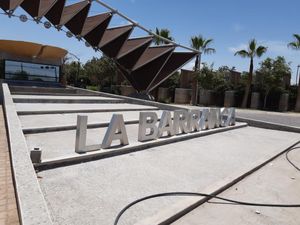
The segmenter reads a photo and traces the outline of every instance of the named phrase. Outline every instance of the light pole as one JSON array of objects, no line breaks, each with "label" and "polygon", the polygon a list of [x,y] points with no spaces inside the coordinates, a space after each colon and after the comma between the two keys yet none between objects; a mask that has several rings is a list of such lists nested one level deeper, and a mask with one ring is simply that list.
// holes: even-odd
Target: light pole
[{"label": "light pole", "polygon": [[296,80],[296,87],[298,85],[298,81],[299,71],[300,65],[297,66]]},{"label": "light pole", "polygon": [[78,63],[77,68],[77,73],[75,79],[75,84],[73,85],[77,86],[78,78],[80,71],[80,58],[76,55],[74,53],[68,52],[68,54],[70,54],[72,56],[77,59]]}]

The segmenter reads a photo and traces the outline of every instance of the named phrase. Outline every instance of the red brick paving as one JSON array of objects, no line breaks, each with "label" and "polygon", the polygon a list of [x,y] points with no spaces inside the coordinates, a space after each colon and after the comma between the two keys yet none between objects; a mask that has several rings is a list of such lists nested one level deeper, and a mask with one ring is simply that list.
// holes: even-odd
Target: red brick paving
[{"label": "red brick paving", "polygon": [[12,179],[12,173],[11,168],[10,157],[8,148],[7,137],[2,107],[0,104],[0,225],[20,225],[18,214],[16,201],[13,182]]}]

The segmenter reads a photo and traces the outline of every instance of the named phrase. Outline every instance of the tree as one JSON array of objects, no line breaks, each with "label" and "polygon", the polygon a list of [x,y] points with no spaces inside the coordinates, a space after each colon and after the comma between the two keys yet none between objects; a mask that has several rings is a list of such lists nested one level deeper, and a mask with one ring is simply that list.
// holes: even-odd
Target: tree
[{"label": "tree", "polygon": [[[294,41],[289,43],[288,46],[290,48],[294,50],[300,50],[300,35],[298,34],[294,34],[293,36],[295,40]],[[297,97],[295,111],[300,112],[300,76],[299,78],[297,94]]]},{"label": "tree", "polygon": [[63,67],[65,78],[68,84],[75,84],[76,82],[76,78],[78,79],[79,77],[84,75],[84,71],[82,67],[75,61],[67,62],[67,59]]},{"label": "tree", "polygon": [[157,36],[154,37],[153,41],[155,45],[166,44],[170,43],[169,42],[165,40],[159,37],[162,37],[171,41],[174,41],[174,39],[171,35],[171,33],[168,29],[164,28],[162,29],[156,28],[156,32],[155,32]]},{"label": "tree", "polygon": [[199,72],[201,63],[202,54],[209,54],[214,53],[216,52],[214,48],[209,47],[212,42],[213,42],[213,39],[206,39],[201,35],[197,35],[199,36],[193,36],[191,39],[191,47],[199,51],[200,52],[197,56],[196,58],[195,65],[194,69],[196,73],[195,74],[193,78],[192,85],[192,104],[195,105],[197,104],[198,87],[197,72]]},{"label": "tree", "polygon": [[87,76],[91,81],[92,85],[102,86],[106,84],[104,83],[111,82],[114,77],[115,77],[117,73],[117,69],[114,63],[110,58],[104,56],[100,58],[95,58],[94,56],[91,60],[87,61],[85,65],[84,66],[85,72]]},{"label": "tree", "polygon": [[250,58],[250,64],[248,78],[244,95],[241,108],[245,108],[247,107],[249,95],[252,83],[253,78],[254,62],[254,58],[257,57],[261,57],[267,51],[267,47],[263,46],[258,46],[256,41],[255,39],[251,39],[249,43],[247,51],[246,49],[238,51],[234,54],[245,58]]},{"label": "tree", "polygon": [[263,61],[260,63],[260,67],[257,71],[256,77],[256,81],[257,85],[261,88],[264,93],[264,103],[263,108],[266,108],[268,97],[271,91],[277,89],[277,90],[286,88],[285,87],[284,82],[283,83],[285,77],[290,77],[291,73],[290,65],[286,62],[285,58],[281,56],[279,56],[275,59],[268,58]]}]

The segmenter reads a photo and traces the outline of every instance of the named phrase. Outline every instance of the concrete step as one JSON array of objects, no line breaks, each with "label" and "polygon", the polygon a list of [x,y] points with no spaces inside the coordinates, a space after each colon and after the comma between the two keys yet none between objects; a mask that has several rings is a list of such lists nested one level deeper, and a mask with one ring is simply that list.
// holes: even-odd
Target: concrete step
[{"label": "concrete step", "polygon": [[[19,116],[24,134],[28,134],[49,132],[69,130],[73,130],[76,129],[77,123],[77,113],[71,114],[56,114],[34,115],[27,115]],[[88,128],[93,128],[108,127],[110,121],[114,113],[102,112],[98,113],[85,113],[88,117]],[[139,121],[139,117],[140,111],[122,111],[117,113],[122,114],[124,118],[125,124],[137,124]],[[152,110],[157,114],[160,119],[162,111]]]},{"label": "concrete step", "polygon": [[51,95],[47,96],[39,95],[12,95],[13,99],[15,103],[69,103],[67,104],[74,103],[122,103],[125,101],[124,100],[116,98],[103,97],[97,96],[55,96]]},{"label": "concrete step", "polygon": [[79,94],[74,92],[70,93],[62,93],[64,92],[58,93],[47,93],[31,92],[11,92],[12,95],[35,95],[52,96],[100,96],[99,94],[93,93],[81,93]]},{"label": "concrete step", "polygon": [[55,104],[47,103],[16,103],[16,108],[18,115],[26,115],[49,114],[53,114],[76,113],[80,113],[103,112],[111,112],[134,111],[139,111],[158,110],[158,107],[147,106],[132,104],[125,103],[111,104],[76,104],[78,103],[70,104],[65,104],[59,103]]},{"label": "concrete step", "polygon": [[38,93],[39,95],[53,93],[60,93],[73,94],[77,94],[76,90],[67,88],[59,87],[46,87],[28,86],[9,86],[10,91],[15,94],[20,93],[24,94],[29,93]]},{"label": "concrete step", "polygon": [[60,83],[54,82],[47,82],[35,81],[17,80],[5,80],[6,83],[10,86],[22,86],[33,87],[31,86],[40,87],[44,87],[57,88],[61,88],[65,87]]}]

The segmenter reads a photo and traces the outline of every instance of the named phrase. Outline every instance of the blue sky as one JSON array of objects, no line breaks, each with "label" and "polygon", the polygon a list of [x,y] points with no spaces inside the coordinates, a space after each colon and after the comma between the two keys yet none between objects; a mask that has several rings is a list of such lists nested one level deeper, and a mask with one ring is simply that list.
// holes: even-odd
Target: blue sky
[{"label": "blue sky", "polygon": [[[279,55],[285,56],[293,69],[293,82],[295,79],[295,73],[296,67],[300,62],[300,51],[296,52],[291,50],[286,47],[288,42],[292,41],[292,33],[300,33],[300,0],[253,0],[249,1],[239,0],[212,0],[208,1],[196,0],[103,0],[104,2],[119,10],[144,26],[153,30],[157,27],[162,28],[168,28],[175,40],[181,44],[190,45],[190,36],[201,34],[207,38],[214,38],[213,47],[217,50],[216,54],[204,56],[203,61],[210,64],[213,63],[215,68],[224,65],[231,67],[235,67],[240,71],[248,70],[248,60],[234,56],[235,51],[245,47],[248,42],[251,38],[256,38],[260,44],[268,46],[268,53],[261,59],[256,59],[256,63],[267,57],[275,57]],[[46,30],[43,27],[32,22],[22,23],[16,18],[9,19],[0,14],[1,21],[0,26],[0,39],[25,40],[63,47],[79,56],[84,62],[94,56],[99,56],[99,53],[95,53],[92,49],[86,48],[83,42],[79,42],[75,39],[68,39],[62,32],[58,32],[54,29]],[[94,5],[91,10],[91,14],[105,12],[104,8],[94,3]],[[112,21],[111,26],[123,25],[127,23],[122,19],[117,17]],[[140,31],[135,31],[133,35],[137,36],[146,35]],[[16,14],[24,14],[23,10],[19,9]],[[68,0],[68,3],[77,2],[76,0]],[[186,67],[193,67],[191,63]]]}]

